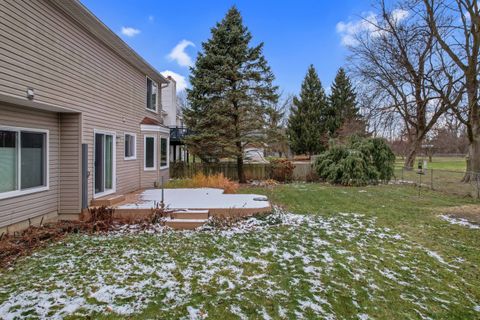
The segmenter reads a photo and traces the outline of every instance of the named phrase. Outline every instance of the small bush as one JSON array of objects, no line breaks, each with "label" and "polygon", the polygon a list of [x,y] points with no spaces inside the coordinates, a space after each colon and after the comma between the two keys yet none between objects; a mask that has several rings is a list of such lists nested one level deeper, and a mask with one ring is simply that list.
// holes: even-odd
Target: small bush
[{"label": "small bush", "polygon": [[192,179],[188,179],[176,180],[171,181],[167,184],[167,188],[218,188],[223,189],[225,193],[230,193],[228,194],[236,193],[239,187],[239,185],[227,178],[221,173],[213,175],[205,175],[202,173],[197,173]]},{"label": "small bush", "polygon": [[315,165],[316,172],[320,178],[333,184],[339,184],[349,186],[361,186],[369,184],[377,184],[381,181],[389,181],[393,175],[395,156],[383,139],[375,138],[368,138],[352,137],[346,145],[333,146],[317,158]]},{"label": "small bush", "polygon": [[275,159],[270,162],[271,167],[270,170],[270,178],[276,180],[276,181],[285,182],[291,181],[293,177],[293,174],[294,166],[291,161],[284,159]]}]

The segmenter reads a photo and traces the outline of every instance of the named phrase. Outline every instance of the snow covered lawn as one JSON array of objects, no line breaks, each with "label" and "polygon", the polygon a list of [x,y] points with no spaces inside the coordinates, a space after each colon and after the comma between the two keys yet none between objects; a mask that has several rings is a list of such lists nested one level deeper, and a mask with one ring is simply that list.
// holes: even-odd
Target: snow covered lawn
[{"label": "snow covered lawn", "polygon": [[388,318],[394,319],[419,318],[480,318],[480,300],[470,280],[462,277],[461,271],[466,265],[461,257],[451,259],[410,239],[404,234],[378,225],[377,218],[355,213],[339,213],[329,216],[317,214],[302,215],[276,210],[275,214],[261,218],[251,218],[242,222],[234,229],[173,232],[160,227],[138,233],[133,226],[105,236],[74,235],[63,242],[49,247],[19,262],[15,268],[0,273],[0,314],[3,319],[27,318],[56,319],[67,317],[120,318],[124,317],[170,319],[240,319],[263,318],[287,319]]},{"label": "snow covered lawn", "polygon": [[[208,188],[185,188],[183,189],[164,189],[164,202],[166,207],[172,209],[202,209],[255,208],[265,208],[270,206],[270,204],[265,196],[250,194],[224,194],[222,189]],[[134,208],[147,209],[156,207],[156,204],[160,202],[162,198],[162,191],[159,189],[149,189],[140,194],[138,203],[127,204],[119,206],[120,209],[129,209]]]}]

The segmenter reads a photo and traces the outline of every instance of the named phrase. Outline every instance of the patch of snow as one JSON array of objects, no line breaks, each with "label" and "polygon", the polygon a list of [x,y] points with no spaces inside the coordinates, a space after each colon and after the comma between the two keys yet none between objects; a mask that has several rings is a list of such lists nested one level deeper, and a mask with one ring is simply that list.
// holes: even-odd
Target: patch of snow
[{"label": "patch of snow", "polygon": [[448,222],[449,223],[454,225],[458,225],[466,227],[472,229],[480,229],[480,225],[474,224],[465,219],[461,218],[456,218],[446,215],[440,215],[439,217],[443,220]]},{"label": "patch of snow", "polygon": [[[265,196],[252,194],[224,194],[222,189],[208,188],[193,188],[189,189],[164,189],[164,201],[166,208],[172,209],[218,209],[241,208],[268,208],[270,204]],[[135,203],[122,205],[117,208],[121,209],[147,209],[154,208],[162,199],[162,189],[147,189],[139,195],[139,202]]]}]

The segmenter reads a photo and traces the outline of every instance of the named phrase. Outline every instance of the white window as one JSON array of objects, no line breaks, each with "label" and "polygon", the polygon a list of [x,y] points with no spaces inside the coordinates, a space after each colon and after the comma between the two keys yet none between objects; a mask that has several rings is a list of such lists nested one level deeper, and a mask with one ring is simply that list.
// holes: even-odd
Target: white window
[{"label": "white window", "polygon": [[144,170],[147,171],[156,170],[157,154],[157,149],[156,136],[154,135],[145,135],[144,138]]},{"label": "white window", "polygon": [[125,144],[124,155],[124,159],[127,160],[135,160],[136,158],[136,135],[131,133],[125,133],[124,138]]},{"label": "white window", "polygon": [[154,81],[147,77],[147,102],[146,109],[152,111],[157,112],[158,98],[158,85]]},{"label": "white window", "polygon": [[168,139],[162,137],[160,140],[160,168],[162,169],[167,168],[169,167],[168,150]]},{"label": "white window", "polygon": [[25,128],[7,127],[0,127],[0,199],[36,192],[48,190],[48,181],[49,177],[48,166],[48,130],[42,130]]}]

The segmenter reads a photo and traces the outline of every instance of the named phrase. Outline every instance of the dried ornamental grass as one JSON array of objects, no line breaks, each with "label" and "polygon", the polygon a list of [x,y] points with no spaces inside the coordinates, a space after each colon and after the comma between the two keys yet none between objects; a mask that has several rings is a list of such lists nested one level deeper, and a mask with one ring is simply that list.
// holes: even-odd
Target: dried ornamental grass
[{"label": "dried ornamental grass", "polygon": [[182,188],[206,188],[204,187],[212,188],[216,188],[223,189],[226,194],[232,194],[236,193],[239,187],[238,183],[234,182],[227,178],[221,173],[213,175],[205,175],[202,173],[197,173],[193,178],[182,183]]}]

